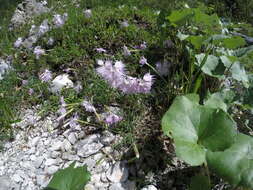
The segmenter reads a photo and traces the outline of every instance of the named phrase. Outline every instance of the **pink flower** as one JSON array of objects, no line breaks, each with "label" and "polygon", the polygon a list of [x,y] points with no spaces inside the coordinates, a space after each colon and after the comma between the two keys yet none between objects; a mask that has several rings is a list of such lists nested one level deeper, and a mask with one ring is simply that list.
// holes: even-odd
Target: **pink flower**
[{"label": "pink flower", "polygon": [[65,23],[68,17],[68,14],[66,13],[64,13],[63,16],[58,14],[54,15],[53,18],[53,22],[56,28],[62,27]]},{"label": "pink flower", "polygon": [[28,84],[28,80],[22,80],[22,85],[24,85],[24,86]]},{"label": "pink flower", "polygon": [[31,96],[34,92],[35,91],[31,88],[29,88],[28,94]]},{"label": "pink flower", "polygon": [[105,119],[105,123],[109,124],[110,125],[115,124],[119,122],[123,119],[122,117],[117,115],[113,113],[110,113],[110,115],[109,113]]},{"label": "pink flower", "polygon": [[47,82],[51,80],[52,78],[52,74],[50,70],[46,69],[45,70],[39,77],[42,82]]},{"label": "pink flower", "polygon": [[22,45],[23,39],[24,38],[19,37],[14,44],[15,49],[16,48],[18,48]]},{"label": "pink flower", "polygon": [[93,106],[91,102],[85,100],[82,102],[82,106],[84,106],[85,110],[88,112],[96,112],[96,110],[94,106]]},{"label": "pink flower", "polygon": [[45,50],[40,47],[41,46],[36,46],[34,49],[34,53],[36,57],[36,59],[39,59],[40,56],[45,54]]},{"label": "pink flower", "polygon": [[79,128],[79,122],[78,124],[79,117],[77,113],[75,113],[74,116],[71,117],[69,123],[68,123],[70,127],[74,129]]},{"label": "pink flower", "polygon": [[142,66],[143,65],[147,64],[147,59],[143,56],[142,56],[139,62]]},{"label": "pink flower", "polygon": [[49,26],[48,21],[46,18],[39,27],[39,31],[38,32],[39,36],[41,36],[46,33],[50,30]]},{"label": "pink flower", "polygon": [[104,62],[100,60],[99,59],[100,68],[99,66],[96,70],[100,76],[101,76],[114,88],[116,88],[128,94],[139,93],[149,93],[151,89],[151,87],[153,83],[153,76],[148,73],[144,75],[143,79],[141,79],[129,76],[125,74],[125,65],[120,61],[116,61],[114,65],[111,61],[106,61]]}]

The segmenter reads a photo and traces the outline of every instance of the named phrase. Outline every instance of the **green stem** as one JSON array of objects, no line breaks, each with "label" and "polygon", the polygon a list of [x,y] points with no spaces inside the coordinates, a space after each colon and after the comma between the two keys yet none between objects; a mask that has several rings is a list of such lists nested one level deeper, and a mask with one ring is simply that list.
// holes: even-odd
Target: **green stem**
[{"label": "green stem", "polygon": [[160,74],[153,66],[148,63],[145,64],[148,65],[157,75],[161,77],[164,82],[167,82],[163,76],[161,75]]}]

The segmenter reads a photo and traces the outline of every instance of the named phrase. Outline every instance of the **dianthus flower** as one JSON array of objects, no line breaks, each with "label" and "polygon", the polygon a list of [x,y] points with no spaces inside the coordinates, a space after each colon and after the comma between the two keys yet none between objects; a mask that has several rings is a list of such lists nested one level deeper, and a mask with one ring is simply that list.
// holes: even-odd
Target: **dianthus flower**
[{"label": "dianthus flower", "polygon": [[45,70],[39,77],[42,82],[47,82],[51,80],[52,78],[52,74],[50,70],[46,69]]}]

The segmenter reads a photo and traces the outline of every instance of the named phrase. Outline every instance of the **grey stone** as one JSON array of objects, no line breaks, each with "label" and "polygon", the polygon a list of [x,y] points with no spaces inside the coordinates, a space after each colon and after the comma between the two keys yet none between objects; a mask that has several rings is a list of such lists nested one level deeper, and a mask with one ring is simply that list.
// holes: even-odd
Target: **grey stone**
[{"label": "grey stone", "polygon": [[113,143],[112,142],[115,140],[115,136],[111,133],[108,131],[104,131],[101,138],[101,143],[105,145],[109,145]]},{"label": "grey stone", "polygon": [[123,160],[122,162],[119,161],[114,164],[114,165],[110,167],[106,173],[107,177],[110,181],[115,183],[119,182],[123,182],[127,180],[129,173],[127,166],[126,168],[126,164]]},{"label": "grey stone", "polygon": [[54,174],[59,168],[58,166],[50,166],[45,168],[45,172],[50,175]]},{"label": "grey stone", "polygon": [[57,159],[47,159],[45,162],[45,166],[50,166],[59,164],[61,162]]},{"label": "grey stone", "polygon": [[75,144],[77,142],[77,138],[75,134],[76,133],[70,133],[68,137],[68,139],[71,144]]},{"label": "grey stone", "polygon": [[21,179],[20,175],[16,174],[15,173],[12,177],[12,178],[15,182],[19,182],[22,181],[22,177]]},{"label": "grey stone", "polygon": [[75,161],[73,160],[78,161],[81,159],[76,155],[74,155],[67,152],[64,152],[62,156],[62,159],[66,160]]},{"label": "grey stone", "polygon": [[10,178],[6,176],[0,176],[0,190],[6,190],[11,189],[12,185],[12,182]]},{"label": "grey stone", "polygon": [[77,154],[82,157],[87,157],[96,153],[103,147],[103,144],[98,140],[100,140],[100,136],[98,135],[91,135],[85,138],[85,139],[80,141],[76,144]]},{"label": "grey stone", "polygon": [[66,139],[65,139],[62,144],[61,149],[63,151],[68,151],[66,152],[71,151],[72,147],[72,146],[68,140]]},{"label": "grey stone", "polygon": [[55,151],[60,150],[63,145],[62,146],[63,142],[59,141],[55,141],[55,143],[53,140],[52,145],[50,149],[53,151]]},{"label": "grey stone", "polygon": [[61,156],[61,153],[57,151],[52,151],[50,155],[51,158],[56,158]]}]

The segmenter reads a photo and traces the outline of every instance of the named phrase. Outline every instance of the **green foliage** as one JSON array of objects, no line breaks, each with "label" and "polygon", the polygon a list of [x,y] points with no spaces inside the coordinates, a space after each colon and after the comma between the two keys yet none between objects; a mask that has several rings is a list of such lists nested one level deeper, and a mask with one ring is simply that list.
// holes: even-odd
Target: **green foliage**
[{"label": "green foliage", "polygon": [[212,94],[208,94],[207,99],[204,104],[205,106],[217,109],[220,109],[224,111],[225,112],[227,112],[232,103],[235,96],[235,93],[230,90],[222,90],[224,91],[214,93]]},{"label": "green foliage", "polygon": [[206,150],[218,151],[222,151],[231,146],[234,141],[236,134],[236,125],[232,119],[230,118],[228,114],[221,110],[219,110],[198,104],[198,96],[193,94],[185,96],[180,96],[176,98],[168,111],[167,111],[162,120],[162,128],[164,133],[172,137],[174,141],[176,148],[176,152],[177,156],[185,161],[190,164],[194,166],[200,165],[206,162]]},{"label": "green foliage", "polygon": [[54,175],[48,186],[44,189],[47,190],[83,190],[85,186],[90,179],[90,174],[87,169],[87,166],[79,167],[74,168],[75,164],[76,163],[72,163],[68,168],[57,171]]},{"label": "green foliage", "polygon": [[214,14],[213,15],[209,15],[207,14],[199,8],[185,8],[187,9],[177,10],[173,10],[169,16],[167,18],[172,26],[177,27],[183,27],[181,26],[188,27],[187,31],[188,30],[196,31],[200,31],[204,34],[209,34],[216,33],[221,30],[221,29],[218,16]]},{"label": "green foliage", "polygon": [[215,95],[211,95],[211,98],[207,101],[205,105],[198,105],[198,96],[190,93],[189,95],[177,97],[168,111],[167,111],[162,120],[162,128],[164,133],[172,138],[173,138],[175,144],[177,156],[192,166],[200,165],[205,163],[209,167],[218,175],[229,181],[232,185],[253,188],[253,157],[252,152],[253,142],[253,138],[251,137],[237,132],[235,123],[228,114],[221,110],[220,108],[225,109],[224,104],[218,105],[217,103],[221,102],[221,96]]},{"label": "green foliage", "polygon": [[207,151],[207,161],[208,165],[216,174],[225,179],[235,186],[242,186],[247,187],[252,189],[253,187],[253,138],[249,136],[243,134],[239,134],[236,139],[234,144],[226,150],[221,152],[211,151]]}]

